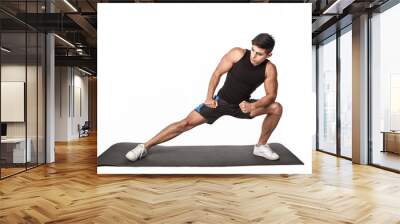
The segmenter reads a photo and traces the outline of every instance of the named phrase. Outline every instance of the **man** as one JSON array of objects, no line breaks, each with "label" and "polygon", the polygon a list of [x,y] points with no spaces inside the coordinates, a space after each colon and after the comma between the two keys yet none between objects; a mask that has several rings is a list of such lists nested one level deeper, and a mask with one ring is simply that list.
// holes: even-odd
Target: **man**
[{"label": "man", "polygon": [[[258,142],[254,147],[253,154],[271,160],[275,160],[279,159],[279,155],[272,150],[267,143],[268,139],[280,120],[282,112],[282,105],[276,101],[278,85],[277,78],[277,71],[275,65],[267,59],[271,56],[275,43],[274,37],[266,33],[261,33],[252,40],[252,51],[236,47],[232,49],[224,55],[213,73],[209,83],[207,95],[205,102],[200,104],[183,119],[169,125],[148,141],[143,144],[139,144],[133,149],[126,154],[126,158],[132,161],[140,159],[147,155],[147,151],[153,146],[169,140],[195,127],[204,123],[211,124],[220,117],[224,115],[228,115],[243,119],[250,119],[264,114],[268,115],[264,118],[262,125],[261,132]],[[263,83],[266,95],[259,99],[250,99],[250,94]],[[218,92],[216,96],[213,95],[221,77],[224,73],[228,73],[223,86]]]}]

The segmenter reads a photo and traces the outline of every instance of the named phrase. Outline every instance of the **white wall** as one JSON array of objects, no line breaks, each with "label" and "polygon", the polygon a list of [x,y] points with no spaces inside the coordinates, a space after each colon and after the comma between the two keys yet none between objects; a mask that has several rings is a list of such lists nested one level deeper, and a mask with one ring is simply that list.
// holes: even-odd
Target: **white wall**
[{"label": "white wall", "polygon": [[68,140],[68,122],[67,124],[68,116],[68,99],[69,101],[68,90],[69,79],[68,72],[68,67],[55,67],[55,141],[64,141]]},{"label": "white wall", "polygon": [[[86,76],[82,76],[83,73],[76,69],[74,71],[75,75],[74,75],[75,97],[75,108],[74,106],[75,112],[74,116],[75,115],[72,120],[72,134],[75,139],[79,135],[77,127],[78,124],[83,125],[85,121],[88,121],[88,77]],[[80,90],[80,95],[81,95],[80,99],[76,96],[78,96],[77,90]],[[79,105],[81,108],[81,113],[79,113]],[[79,100],[81,101],[80,106],[79,104]]]},{"label": "white wall", "polygon": [[[283,105],[283,114],[280,122],[271,137],[270,142],[280,142],[285,145],[304,162],[306,166],[296,167],[270,167],[270,172],[311,173],[311,158],[312,136],[315,131],[315,119],[313,105],[311,57],[311,4],[150,4],[105,4],[99,3],[98,9],[98,156],[116,142],[142,142],[147,140],[167,125],[183,118],[205,99],[211,74],[224,54],[233,47],[251,48],[251,39],[260,33],[269,32],[275,37],[276,43],[271,61],[277,65],[279,86],[277,101]],[[218,120],[211,126],[206,124],[195,128],[168,142],[163,145],[187,145],[256,144],[259,137],[263,116],[248,120],[224,116]],[[266,94],[262,86],[252,94],[252,98],[260,98]],[[218,89],[225,81],[225,75],[221,80]],[[135,24],[131,21],[142,21]]]},{"label": "white wall", "polygon": [[[55,141],[67,141],[79,138],[78,137],[78,124],[83,125],[84,122],[88,120],[88,80],[87,76],[83,76],[84,74],[77,69],[72,67],[56,67],[55,96],[55,112],[56,128]],[[80,115],[78,105],[82,105],[82,112]],[[78,92],[79,88],[81,96],[80,99]],[[79,99],[81,100],[81,104],[79,104]]]}]

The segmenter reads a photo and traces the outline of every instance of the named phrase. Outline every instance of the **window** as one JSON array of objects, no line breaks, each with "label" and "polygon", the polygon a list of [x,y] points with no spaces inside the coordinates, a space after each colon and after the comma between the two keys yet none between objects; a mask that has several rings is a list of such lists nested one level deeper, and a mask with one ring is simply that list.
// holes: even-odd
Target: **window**
[{"label": "window", "polygon": [[350,158],[352,157],[352,34],[351,25],[342,30],[340,38],[340,142],[341,144],[340,149],[341,155]]},{"label": "window", "polygon": [[400,3],[379,14],[374,14],[371,20],[371,61],[371,97],[370,102],[372,110],[370,114],[372,123],[371,128],[372,152],[371,156],[373,164],[397,170],[400,170],[400,90],[400,64],[397,56],[400,51],[400,42],[399,44],[400,34],[397,29],[400,18]]},{"label": "window", "polygon": [[319,45],[318,50],[318,121],[318,149],[332,153],[336,153],[336,36],[334,35],[323,43]]}]

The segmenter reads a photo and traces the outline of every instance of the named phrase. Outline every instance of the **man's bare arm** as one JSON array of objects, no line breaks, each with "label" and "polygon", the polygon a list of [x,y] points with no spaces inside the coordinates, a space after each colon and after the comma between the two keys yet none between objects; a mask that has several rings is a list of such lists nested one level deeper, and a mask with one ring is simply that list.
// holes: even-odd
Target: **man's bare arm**
[{"label": "man's bare arm", "polygon": [[277,95],[278,86],[277,75],[277,70],[275,65],[270,62],[269,62],[266,67],[266,78],[264,82],[264,87],[267,95],[261,98],[257,101],[253,103],[252,108],[253,109],[255,109],[261,107],[266,107],[271,104],[275,102]]},{"label": "man's bare arm", "polygon": [[236,47],[234,48],[233,48],[223,56],[221,60],[213,73],[209,82],[208,90],[206,100],[211,100],[214,94],[216,87],[217,87],[220,80],[221,76],[229,71],[232,67],[234,63],[235,63],[243,56],[244,52],[242,48]]}]

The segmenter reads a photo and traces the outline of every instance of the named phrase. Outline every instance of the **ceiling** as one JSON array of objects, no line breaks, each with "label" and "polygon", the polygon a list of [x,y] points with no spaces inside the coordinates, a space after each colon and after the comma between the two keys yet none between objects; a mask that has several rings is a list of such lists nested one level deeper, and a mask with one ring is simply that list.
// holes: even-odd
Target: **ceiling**
[{"label": "ceiling", "polygon": [[[12,0],[0,0],[0,19],[2,32],[7,33],[6,38],[11,38],[7,41],[14,41],[14,46],[24,46],[21,37],[21,32],[27,28],[32,31],[46,32],[55,32],[60,38],[55,38],[56,49],[56,65],[62,65],[79,66],[96,73],[97,55],[97,3],[139,3],[154,2],[161,3],[178,2],[182,3],[186,1],[148,0],[47,0],[52,8],[52,13],[47,13],[51,10],[45,7],[45,0],[24,1]],[[353,16],[366,10],[372,9],[386,2],[388,0],[338,0],[339,4],[334,5],[337,0],[254,0],[252,1],[229,1],[233,2],[272,3],[312,3],[313,40],[317,40],[325,35],[330,35],[324,33],[339,20],[347,16]],[[225,1],[203,0],[194,0],[185,2],[227,2]],[[328,8],[335,9],[327,14],[322,13]],[[67,40],[75,46],[72,46],[61,39]],[[33,43],[28,47],[35,47]]]}]

